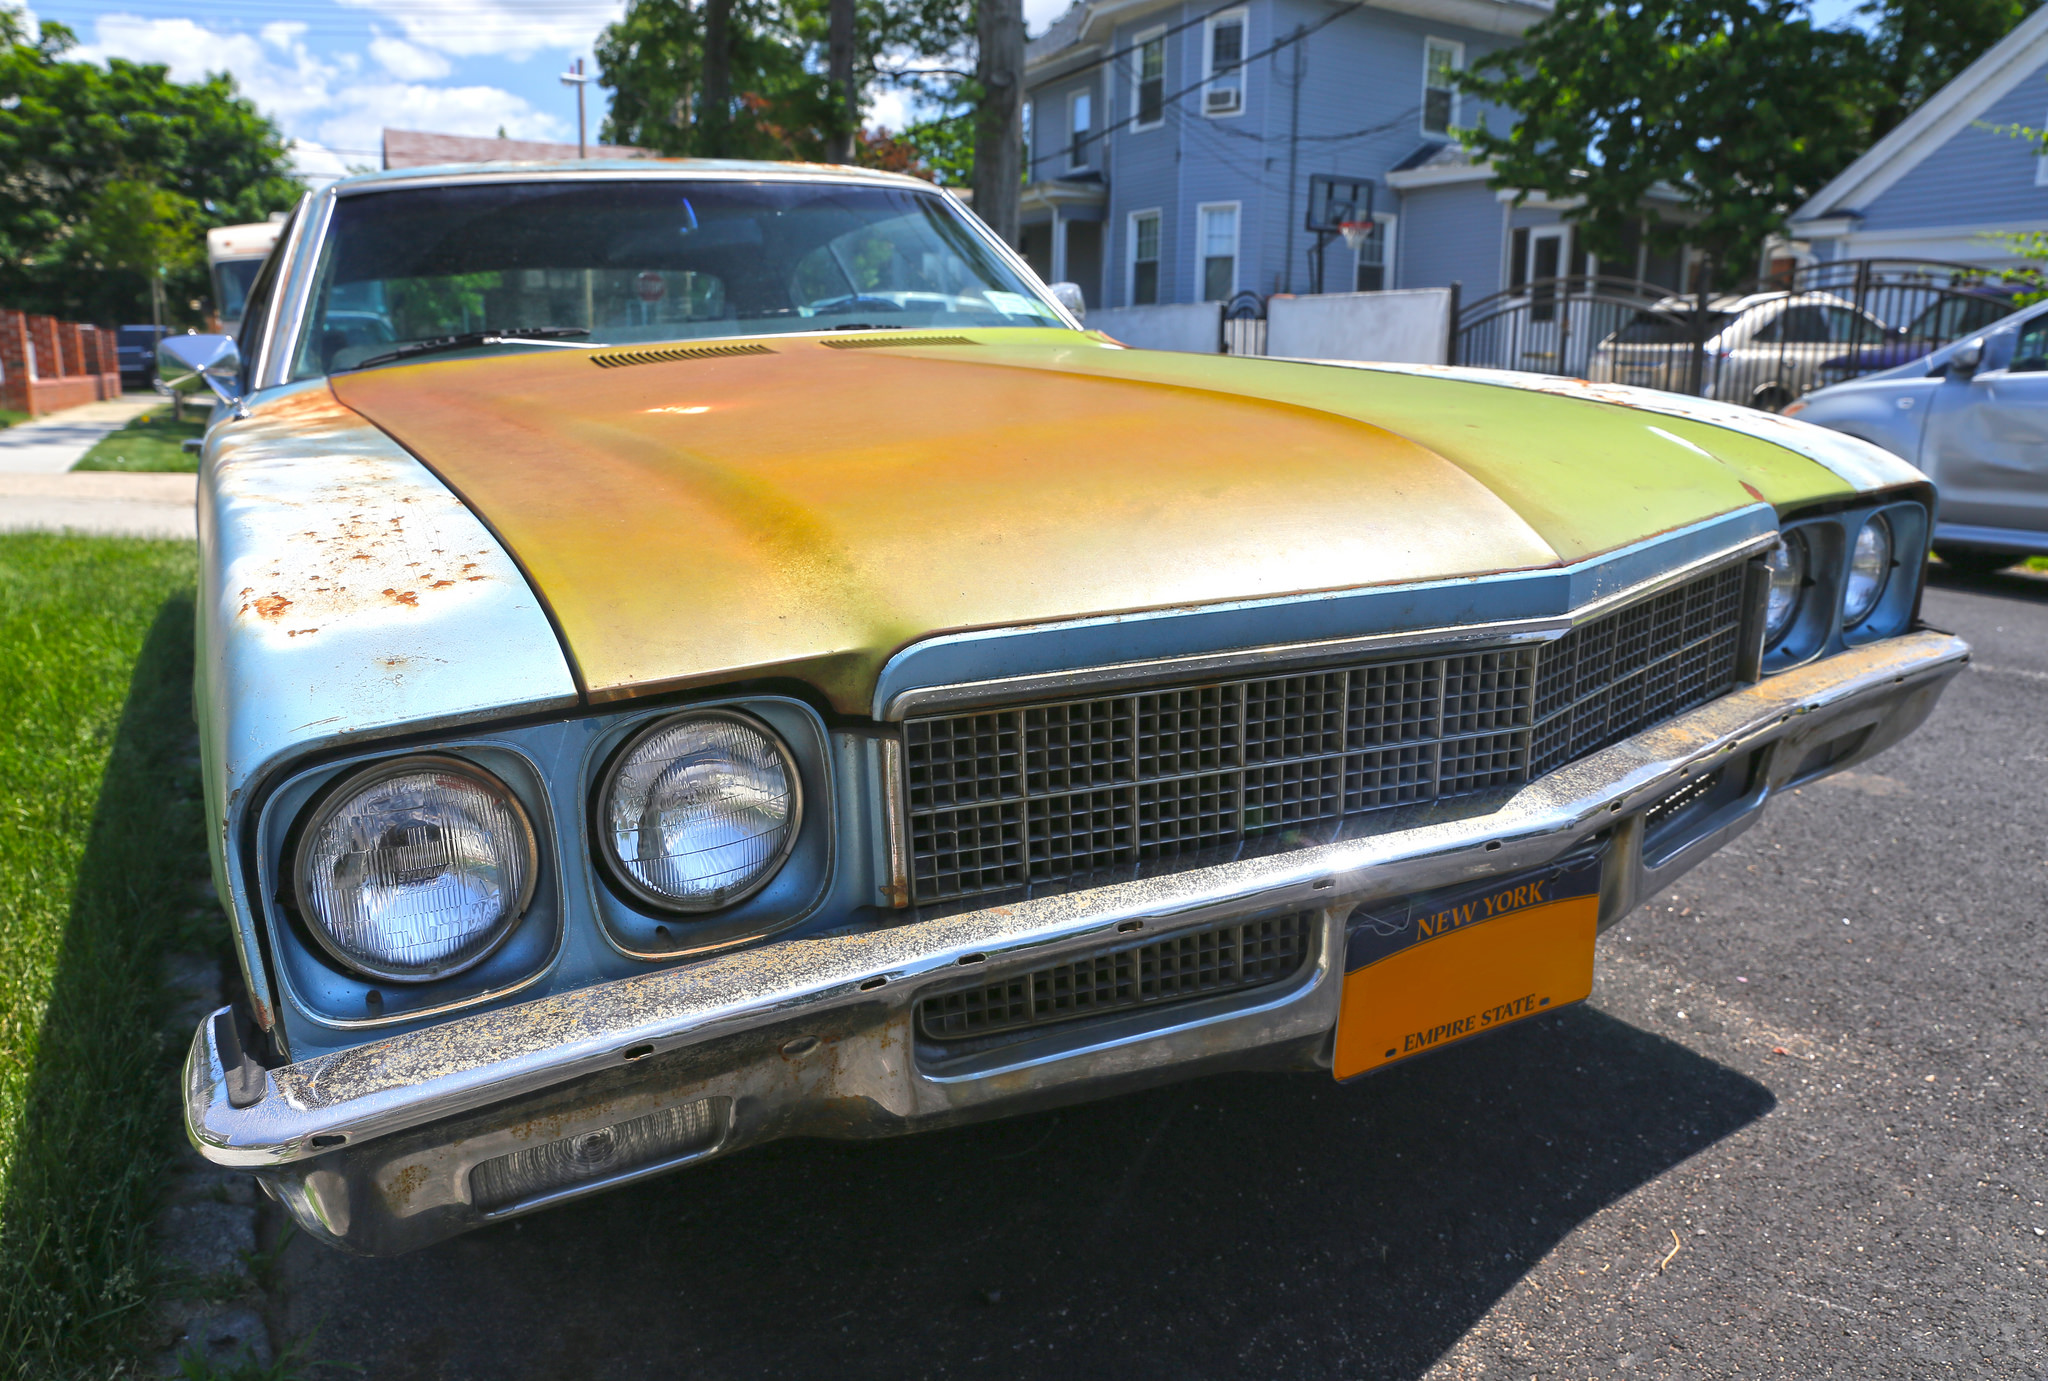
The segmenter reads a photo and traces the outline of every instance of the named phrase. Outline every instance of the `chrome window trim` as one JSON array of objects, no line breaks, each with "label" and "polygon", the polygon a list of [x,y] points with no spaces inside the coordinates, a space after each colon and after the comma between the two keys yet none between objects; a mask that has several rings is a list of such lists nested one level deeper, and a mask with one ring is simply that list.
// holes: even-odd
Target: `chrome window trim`
[{"label": "chrome window trim", "polygon": [[[799,183],[836,183],[872,188],[892,188],[938,199],[1055,314],[1055,321],[1008,327],[970,329],[1062,329],[1085,334],[1085,327],[1055,300],[1021,254],[992,233],[968,206],[928,183],[892,174],[814,173],[768,169],[642,167],[621,163],[598,167],[431,173],[420,177],[367,178],[360,183],[339,183],[306,195],[291,243],[279,245],[280,266],[291,274],[274,295],[260,364],[252,374],[259,387],[286,384],[309,308],[312,284],[337,202],[345,197],[436,187],[558,181],[631,181],[658,180]],[[716,336],[677,337],[695,342],[762,337],[759,331]],[[280,352],[276,343],[288,337],[290,347]]]},{"label": "chrome window trim", "polygon": [[880,717],[890,722],[996,704],[1010,705],[1090,694],[1105,688],[1127,689],[1199,676],[1247,671],[1276,672],[1337,659],[1430,648],[1454,648],[1476,643],[1499,646],[1551,641],[1585,623],[1711,570],[1761,553],[1777,540],[1776,529],[1732,544],[1582,604],[1562,615],[1482,624],[1446,625],[1411,631],[1269,645],[1186,657],[1153,659],[904,690],[889,699]]}]

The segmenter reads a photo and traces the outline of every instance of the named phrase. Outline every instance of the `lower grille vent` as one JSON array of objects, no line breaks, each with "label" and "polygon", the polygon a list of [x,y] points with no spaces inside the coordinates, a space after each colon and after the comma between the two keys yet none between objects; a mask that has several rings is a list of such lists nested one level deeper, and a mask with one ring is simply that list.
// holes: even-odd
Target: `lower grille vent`
[{"label": "lower grille vent", "polygon": [[1049,1025],[1088,1016],[1166,1004],[1276,983],[1300,971],[1309,951],[1314,913],[1302,913],[1223,926],[1118,948],[921,1000],[918,1016],[922,1036],[942,1043]]}]

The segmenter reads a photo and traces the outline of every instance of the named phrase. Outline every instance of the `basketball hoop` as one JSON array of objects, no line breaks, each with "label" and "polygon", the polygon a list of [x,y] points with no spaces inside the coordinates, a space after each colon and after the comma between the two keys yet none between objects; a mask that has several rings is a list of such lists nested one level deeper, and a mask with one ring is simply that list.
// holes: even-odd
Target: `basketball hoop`
[{"label": "basketball hoop", "polygon": [[1362,249],[1373,233],[1375,222],[1369,220],[1347,220],[1338,222],[1338,229],[1347,247],[1354,251]]}]

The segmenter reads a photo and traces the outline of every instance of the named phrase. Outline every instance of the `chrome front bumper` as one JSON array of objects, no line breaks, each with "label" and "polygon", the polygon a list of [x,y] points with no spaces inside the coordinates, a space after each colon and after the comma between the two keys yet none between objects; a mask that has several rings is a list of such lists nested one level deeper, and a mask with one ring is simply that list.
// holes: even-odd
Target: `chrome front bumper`
[{"label": "chrome front bumper", "polygon": [[[211,1161],[254,1171],[314,1236],[352,1250],[385,1255],[684,1163],[786,1135],[868,1137],[954,1124],[1224,1069],[1326,1067],[1339,1011],[1346,915],[1360,903],[1542,866],[1596,840],[1606,847],[1600,918],[1607,925],[1752,824],[1775,790],[1860,762],[1915,729],[1970,655],[1963,641],[1926,630],[1853,650],[1750,686],[1543,777],[1484,815],[852,935],[790,941],[463,1018],[265,1072],[260,1098],[234,1107],[211,1018],[196,1033],[185,1071],[188,1134]],[[936,1062],[914,1040],[915,1002],[935,986],[1035,967],[1138,940],[1284,911],[1318,915],[1310,956],[1293,977],[1266,987],[1025,1032],[1016,1039]],[[718,1119],[713,1135],[682,1155],[486,1212],[470,1201],[471,1168],[512,1152],[706,1100]],[[1726,765],[1742,765],[1740,796],[1645,844],[1653,808]]]}]

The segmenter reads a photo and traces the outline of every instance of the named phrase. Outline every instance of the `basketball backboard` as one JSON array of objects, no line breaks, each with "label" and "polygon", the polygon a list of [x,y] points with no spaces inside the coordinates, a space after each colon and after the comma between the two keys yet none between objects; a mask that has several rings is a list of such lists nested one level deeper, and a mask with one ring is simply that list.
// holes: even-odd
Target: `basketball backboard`
[{"label": "basketball backboard", "polygon": [[1319,173],[1311,175],[1305,230],[1335,236],[1344,222],[1370,221],[1373,217],[1375,183],[1370,178]]}]

